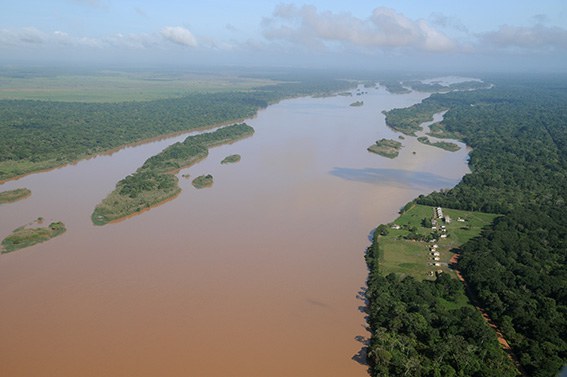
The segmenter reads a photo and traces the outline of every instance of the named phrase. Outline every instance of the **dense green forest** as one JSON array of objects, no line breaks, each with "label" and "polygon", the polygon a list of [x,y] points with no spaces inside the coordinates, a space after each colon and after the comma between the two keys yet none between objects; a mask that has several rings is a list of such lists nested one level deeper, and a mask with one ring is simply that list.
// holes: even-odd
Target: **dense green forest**
[{"label": "dense green forest", "polygon": [[[567,363],[567,224],[565,220],[567,176],[567,78],[518,78],[514,80],[494,79],[496,86],[489,90],[467,91],[433,95],[418,105],[391,113],[402,120],[405,112],[410,119],[427,117],[434,109],[448,109],[441,126],[450,133],[462,135],[462,139],[473,148],[469,162],[471,170],[455,188],[419,197],[417,203],[459,209],[482,211],[503,214],[479,236],[464,245],[458,266],[470,287],[509,341],[523,368],[529,376],[555,376],[560,368]],[[371,309],[381,294],[375,294],[382,282],[372,280],[372,274],[369,283],[369,297]],[[371,312],[370,324],[379,323],[390,313],[378,310]],[[379,328],[372,325],[373,337],[371,349],[381,342]],[[390,279],[393,291],[405,289],[403,283]],[[379,359],[370,359],[374,364],[374,375],[380,375]],[[395,331],[394,335],[401,338],[404,333]],[[407,304],[411,302],[402,297],[402,301]],[[397,347],[407,347],[402,342]]]},{"label": "dense green forest", "polygon": [[174,174],[182,168],[190,166],[204,158],[208,155],[208,148],[238,140],[250,136],[254,133],[254,129],[247,124],[243,123],[220,128],[215,131],[187,137],[183,142],[178,142],[171,145],[158,154],[148,158],[142,166],[137,171],[118,182],[114,191],[109,194],[95,209],[91,217],[94,224],[101,225],[142,211],[177,195],[180,191],[177,178]]},{"label": "dense green forest", "polygon": [[410,276],[401,279],[395,273],[384,276],[380,273],[379,258],[378,232],[375,232],[372,246],[368,250],[366,257],[370,270],[367,293],[369,318],[368,322],[373,334],[368,352],[368,359],[373,376],[480,376],[511,377],[517,375],[514,366],[500,347],[493,330],[487,326],[478,310],[467,304],[464,289],[460,281],[450,278],[448,274],[442,274],[434,281],[419,281]]},{"label": "dense green forest", "polygon": [[126,144],[166,134],[214,125],[253,116],[260,109],[285,98],[306,95],[325,95],[352,87],[353,83],[340,80],[306,79],[300,82],[283,82],[279,84],[260,87],[254,90],[229,92],[188,94],[182,97],[140,102],[104,103],[78,103],[24,100],[0,100],[0,181],[31,172],[61,165],[119,147]]}]

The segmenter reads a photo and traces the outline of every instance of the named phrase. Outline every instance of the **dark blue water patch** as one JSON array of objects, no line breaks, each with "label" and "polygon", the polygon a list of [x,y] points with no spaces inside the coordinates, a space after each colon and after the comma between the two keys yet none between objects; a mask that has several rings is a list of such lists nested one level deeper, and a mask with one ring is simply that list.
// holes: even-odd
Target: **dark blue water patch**
[{"label": "dark blue water patch", "polygon": [[458,180],[447,178],[430,172],[412,171],[399,169],[377,168],[361,168],[363,169],[352,168],[334,167],[330,172],[331,175],[347,180],[362,182],[373,184],[387,185],[407,189],[430,190],[444,188],[451,188],[457,184]]}]

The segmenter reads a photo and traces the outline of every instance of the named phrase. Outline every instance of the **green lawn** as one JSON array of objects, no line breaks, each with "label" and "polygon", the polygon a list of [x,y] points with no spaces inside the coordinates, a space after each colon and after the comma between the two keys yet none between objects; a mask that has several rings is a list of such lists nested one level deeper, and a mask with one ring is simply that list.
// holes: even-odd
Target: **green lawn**
[{"label": "green lawn", "polygon": [[[427,236],[432,233],[432,228],[421,225],[424,218],[431,219],[434,212],[434,207],[415,205],[388,226],[388,235],[379,237],[380,257],[380,266],[383,274],[396,273],[404,275],[409,275],[421,280],[433,277],[429,274],[433,271],[441,270],[454,276],[454,272],[448,268],[448,264],[454,252],[452,250],[458,248],[472,238],[478,235],[483,227],[493,221],[496,215],[477,212],[472,212],[448,209],[443,209],[443,215],[451,217],[451,223],[441,223],[446,226],[448,238],[439,238],[437,242],[440,261],[433,261],[429,249],[434,243],[423,241],[403,239],[411,233],[418,235]],[[400,229],[392,229],[393,224],[400,226]],[[431,266],[435,262],[440,263],[442,266]],[[464,219],[464,222],[457,221],[458,218]]]}]

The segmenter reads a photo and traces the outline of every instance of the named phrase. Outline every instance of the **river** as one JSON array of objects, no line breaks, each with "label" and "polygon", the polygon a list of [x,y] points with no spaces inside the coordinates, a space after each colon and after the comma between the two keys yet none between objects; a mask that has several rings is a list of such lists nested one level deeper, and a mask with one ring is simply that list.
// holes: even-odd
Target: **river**
[{"label": "river", "polygon": [[[89,220],[94,206],[112,190],[117,181],[136,170],[144,161],[184,135],[127,148],[58,169],[32,175],[0,185],[0,191],[25,186],[33,191],[29,199],[0,206],[0,238],[39,217],[65,222],[68,232],[43,244],[0,256],[0,375],[13,377],[120,376],[231,376],[308,377],[319,376],[366,376],[366,367],[355,360],[367,335],[358,292],[364,287],[367,272],[363,256],[371,230],[380,223],[392,221],[401,206],[421,193],[454,186],[467,171],[467,149],[452,153],[419,143],[408,136],[398,158],[391,160],[366,152],[366,148],[381,137],[398,139],[398,135],[385,126],[382,110],[413,105],[428,95],[420,93],[393,95],[379,87],[359,96],[291,99],[261,110],[255,118],[246,121],[257,130],[254,137],[212,149],[207,159],[179,173],[182,192],[177,198],[140,215],[115,224],[97,227]],[[194,176],[209,173],[215,177],[213,187],[196,191],[182,174]],[[221,159],[236,152],[243,157],[238,164],[220,165]],[[349,107],[356,100],[365,101],[362,107]]]}]

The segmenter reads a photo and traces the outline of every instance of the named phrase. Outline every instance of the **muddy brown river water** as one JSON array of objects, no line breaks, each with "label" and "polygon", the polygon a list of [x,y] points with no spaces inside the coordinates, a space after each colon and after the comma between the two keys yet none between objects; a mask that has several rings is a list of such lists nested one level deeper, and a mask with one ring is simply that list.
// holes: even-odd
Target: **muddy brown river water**
[{"label": "muddy brown river water", "polygon": [[[380,88],[360,96],[292,99],[271,106],[246,122],[257,130],[253,137],[211,150],[208,159],[179,173],[182,193],[175,199],[131,219],[97,228],[89,220],[93,209],[120,180],[166,146],[185,137],[180,136],[120,150],[109,156],[101,156],[48,172],[35,174],[0,185],[1,191],[24,186],[32,190],[31,198],[0,207],[0,238],[40,216],[67,224],[67,233],[43,244],[0,256],[0,375],[13,377],[162,376],[267,376],[271,377],[366,376],[366,367],[355,360],[367,333],[357,294],[364,285],[367,272],[363,257],[370,231],[378,224],[392,221],[403,204],[420,194],[454,186],[468,170],[466,148],[454,153],[423,145],[406,136],[400,156],[393,161],[367,152],[366,148],[381,137],[398,139],[398,134],[385,127],[382,110],[412,105],[427,96],[419,93],[393,95]],[[181,174],[194,176],[209,173],[215,177],[213,188],[197,190]],[[236,152],[243,157],[238,164],[220,165],[221,159]],[[355,100],[364,100],[364,107],[349,107]]]}]

